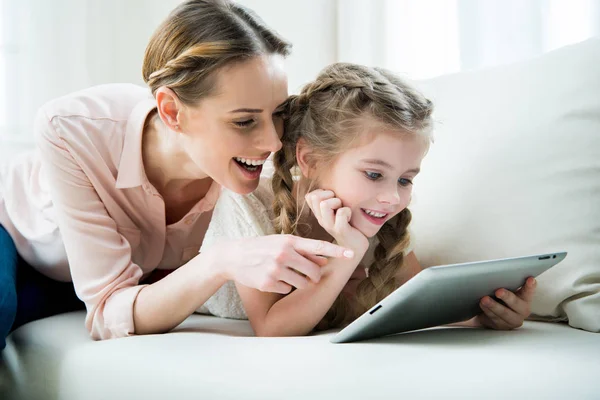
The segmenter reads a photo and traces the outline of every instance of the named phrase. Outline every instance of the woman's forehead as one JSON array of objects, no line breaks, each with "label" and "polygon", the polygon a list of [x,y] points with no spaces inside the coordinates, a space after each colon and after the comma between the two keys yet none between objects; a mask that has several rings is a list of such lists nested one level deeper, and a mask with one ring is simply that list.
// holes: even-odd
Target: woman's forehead
[{"label": "woman's forehead", "polygon": [[216,75],[216,86],[215,95],[211,97],[223,107],[236,109],[252,109],[271,110],[286,100],[288,95],[287,77],[281,61],[282,56],[260,56],[222,68]]}]

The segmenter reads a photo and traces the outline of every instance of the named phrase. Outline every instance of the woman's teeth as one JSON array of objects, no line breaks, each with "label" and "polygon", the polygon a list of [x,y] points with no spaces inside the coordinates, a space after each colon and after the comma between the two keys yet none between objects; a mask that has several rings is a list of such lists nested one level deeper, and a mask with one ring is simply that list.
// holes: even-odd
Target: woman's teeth
[{"label": "woman's teeth", "polygon": [[383,218],[388,215],[384,213],[379,213],[369,210],[364,210],[366,214],[367,214],[376,218]]},{"label": "woman's teeth", "polygon": [[248,166],[258,166],[263,165],[266,161],[266,159],[260,160],[253,160],[237,157],[233,158],[240,163],[246,164]]}]

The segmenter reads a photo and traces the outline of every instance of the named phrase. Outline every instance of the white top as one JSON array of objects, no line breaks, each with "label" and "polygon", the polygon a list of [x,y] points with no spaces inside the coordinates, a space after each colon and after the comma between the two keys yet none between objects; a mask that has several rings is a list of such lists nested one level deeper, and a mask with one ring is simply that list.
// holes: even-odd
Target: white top
[{"label": "white top", "polygon": [[[274,197],[270,188],[271,183],[269,178],[263,177],[257,190],[247,195],[241,195],[224,188],[215,206],[209,226],[204,238],[200,251],[204,251],[220,240],[247,237],[254,237],[268,235],[276,233],[272,223],[272,204]],[[226,318],[247,319],[241,300],[235,286],[234,282],[229,281],[218,290],[197,312]],[[372,263],[374,250],[379,241],[375,237],[370,239],[370,246],[362,261],[363,265],[367,266]]]}]

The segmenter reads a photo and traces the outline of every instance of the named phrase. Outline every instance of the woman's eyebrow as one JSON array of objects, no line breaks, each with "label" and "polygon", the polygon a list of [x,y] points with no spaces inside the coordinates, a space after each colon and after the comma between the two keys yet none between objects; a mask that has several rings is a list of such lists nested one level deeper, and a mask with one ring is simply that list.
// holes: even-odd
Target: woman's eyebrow
[{"label": "woman's eyebrow", "polygon": [[264,110],[260,109],[242,108],[238,109],[230,111],[230,113],[262,113],[263,111]]}]

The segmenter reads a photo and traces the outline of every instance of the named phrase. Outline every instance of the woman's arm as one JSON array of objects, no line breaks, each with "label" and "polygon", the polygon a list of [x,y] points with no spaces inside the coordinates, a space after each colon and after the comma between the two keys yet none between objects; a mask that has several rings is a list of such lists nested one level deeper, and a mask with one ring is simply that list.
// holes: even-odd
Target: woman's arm
[{"label": "woman's arm", "polygon": [[223,284],[227,282],[227,278],[215,268],[211,268],[215,263],[210,253],[201,253],[184,265],[160,280],[150,285],[143,286],[134,303],[133,313],[135,334],[151,334],[168,332],[182,322],[211,297]]},{"label": "woman's arm", "polygon": [[118,232],[116,223],[108,213],[104,204],[75,156],[78,150],[87,156],[85,149],[80,149],[82,143],[71,143],[60,136],[47,116],[41,111],[36,121],[36,129],[43,166],[50,189],[59,227],[66,251],[76,292],[87,307],[86,326],[94,339],[103,339],[124,336],[136,333],[153,333],[166,331],[179,324],[221,286],[225,280],[211,268],[200,268],[211,262],[204,257],[197,257],[167,280],[147,286],[138,284],[143,274],[140,267],[132,262],[129,242]]}]

